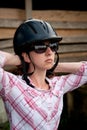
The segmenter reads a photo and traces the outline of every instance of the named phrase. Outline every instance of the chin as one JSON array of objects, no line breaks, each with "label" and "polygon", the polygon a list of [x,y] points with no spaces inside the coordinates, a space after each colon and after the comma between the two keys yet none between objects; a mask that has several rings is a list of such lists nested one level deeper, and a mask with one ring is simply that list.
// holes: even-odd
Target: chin
[{"label": "chin", "polygon": [[50,65],[50,66],[46,68],[48,70],[52,68],[53,66],[54,65]]}]

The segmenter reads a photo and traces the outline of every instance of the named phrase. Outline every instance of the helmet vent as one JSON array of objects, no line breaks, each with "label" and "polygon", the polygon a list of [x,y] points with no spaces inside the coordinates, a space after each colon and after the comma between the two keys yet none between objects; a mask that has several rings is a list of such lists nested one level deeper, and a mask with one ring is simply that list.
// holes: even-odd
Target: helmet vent
[{"label": "helmet vent", "polygon": [[27,25],[32,29],[32,31],[35,33],[37,33],[36,29],[30,24]]},{"label": "helmet vent", "polygon": [[47,25],[46,22],[44,22],[45,26],[45,28],[49,34],[49,30]]},{"label": "helmet vent", "polygon": [[41,22],[43,21],[39,22],[42,24],[44,30],[48,32],[49,34],[49,30],[47,26],[46,22]]}]

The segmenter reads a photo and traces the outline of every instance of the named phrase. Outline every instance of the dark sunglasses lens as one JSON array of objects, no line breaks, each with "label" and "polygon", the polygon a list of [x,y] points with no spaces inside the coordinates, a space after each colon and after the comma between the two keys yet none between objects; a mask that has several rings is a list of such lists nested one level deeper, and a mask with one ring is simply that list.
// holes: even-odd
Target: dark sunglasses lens
[{"label": "dark sunglasses lens", "polygon": [[34,51],[37,53],[44,53],[45,52],[47,48],[46,45],[35,45],[34,47]]},{"label": "dark sunglasses lens", "polygon": [[50,47],[53,52],[56,52],[58,49],[58,43],[51,43],[47,45],[43,44],[38,45],[40,44],[34,45],[34,51],[37,53],[44,53],[46,51],[47,47]]},{"label": "dark sunglasses lens", "polygon": [[58,43],[50,43],[50,46],[51,50],[56,52],[58,49]]}]

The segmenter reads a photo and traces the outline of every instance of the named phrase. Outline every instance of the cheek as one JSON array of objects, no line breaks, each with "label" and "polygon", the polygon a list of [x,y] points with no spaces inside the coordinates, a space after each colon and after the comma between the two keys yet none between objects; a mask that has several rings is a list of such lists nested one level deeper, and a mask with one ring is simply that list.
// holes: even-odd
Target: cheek
[{"label": "cheek", "polygon": [[36,54],[35,52],[30,52],[30,58],[31,62],[36,64],[36,63],[40,62],[43,58],[40,54]]},{"label": "cheek", "polygon": [[46,67],[44,66],[46,66],[46,61],[47,57],[52,58],[53,61],[50,63],[50,61],[47,61],[47,65],[52,66],[53,66],[55,57],[55,56],[54,52],[53,54],[50,55],[52,56],[47,55],[49,56],[45,56],[45,53],[41,54],[36,54],[35,52],[31,52],[30,55],[31,61],[34,65],[39,66],[37,65],[42,66]]},{"label": "cheek", "polygon": [[42,56],[38,56],[33,58],[33,63],[37,64],[41,64],[40,65],[44,62],[44,58]]}]

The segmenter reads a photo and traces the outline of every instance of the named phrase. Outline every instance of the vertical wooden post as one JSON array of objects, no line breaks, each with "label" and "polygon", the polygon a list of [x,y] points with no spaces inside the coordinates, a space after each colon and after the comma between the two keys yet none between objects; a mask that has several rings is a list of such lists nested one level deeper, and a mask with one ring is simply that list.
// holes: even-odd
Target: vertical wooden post
[{"label": "vertical wooden post", "polygon": [[0,96],[0,124],[3,123],[4,123],[8,120],[6,112],[3,101]]},{"label": "vertical wooden post", "polygon": [[30,18],[32,18],[32,0],[25,0],[25,11],[26,15],[25,13],[26,17],[26,20]]}]

